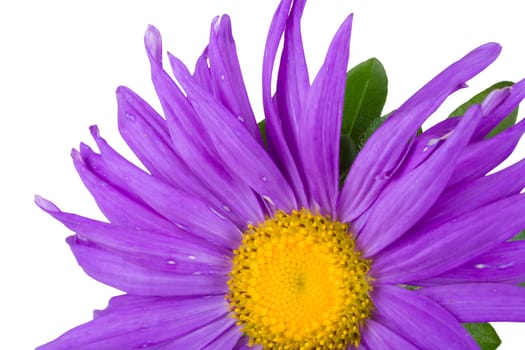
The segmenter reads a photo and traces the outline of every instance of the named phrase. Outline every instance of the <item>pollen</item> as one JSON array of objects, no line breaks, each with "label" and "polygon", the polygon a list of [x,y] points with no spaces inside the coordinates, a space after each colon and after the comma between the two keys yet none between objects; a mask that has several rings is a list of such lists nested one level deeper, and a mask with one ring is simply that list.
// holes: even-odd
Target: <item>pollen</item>
[{"label": "pollen", "polygon": [[371,279],[368,274],[371,261],[364,258],[356,248],[354,239],[347,224],[333,220],[328,216],[316,215],[305,208],[288,214],[282,211],[256,226],[249,226],[244,233],[241,245],[234,253],[232,270],[229,275],[227,296],[232,316],[237,320],[237,324],[249,339],[250,345],[259,344],[265,349],[345,349],[350,346],[358,347],[361,339],[360,328],[366,318],[368,318],[373,307],[369,294],[371,290]]}]

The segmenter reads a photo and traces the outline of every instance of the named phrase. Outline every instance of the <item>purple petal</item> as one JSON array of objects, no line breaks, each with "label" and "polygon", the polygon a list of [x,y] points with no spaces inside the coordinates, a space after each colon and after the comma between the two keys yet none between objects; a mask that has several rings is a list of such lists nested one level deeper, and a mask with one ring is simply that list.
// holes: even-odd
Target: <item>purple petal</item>
[{"label": "purple petal", "polygon": [[179,60],[170,55],[170,61],[178,81],[184,88],[193,107],[200,118],[206,123],[207,127],[205,131],[209,136],[220,158],[229,168],[273,207],[287,211],[297,208],[295,196],[286,179],[261,145],[249,135],[247,130],[240,124],[236,118],[213,99],[208,93],[198,86]]},{"label": "purple petal", "polygon": [[484,175],[497,166],[512,153],[522,135],[525,131],[525,119],[514,126],[489,139],[474,143],[468,146],[458,160],[456,168],[450,179],[448,186],[449,187],[464,181],[472,180]]},{"label": "purple petal", "polygon": [[457,126],[461,118],[449,118],[437,124],[417,137],[414,142],[409,152],[407,153],[406,158],[402,166],[399,170],[398,174],[402,174],[406,173],[420,165],[422,163],[436,151],[450,135],[450,134]]},{"label": "purple petal", "polygon": [[372,135],[363,148],[351,168],[340,195],[338,206],[338,218],[343,221],[350,222],[360,216],[373,202],[381,192],[390,178],[399,166],[407,152],[408,143],[416,134],[419,127],[439,106],[451,93],[464,86],[465,82],[481,71],[496,59],[501,49],[498,44],[486,44],[476,49],[449,67],[430,82],[391,115],[383,125]]},{"label": "purple petal", "polygon": [[[288,17],[292,1],[286,0],[280,2],[272,20],[266,44],[263,63],[262,83],[263,103],[266,120],[266,132],[268,151],[274,160],[287,178],[295,193],[298,201],[301,206],[306,206],[308,203],[306,196],[306,188],[301,175],[300,160],[296,158],[297,154],[290,143],[293,139],[293,133],[290,132],[286,133],[286,121],[282,121],[276,104],[272,96],[272,81],[274,64],[280,41],[288,21]],[[302,6],[294,6],[292,10],[297,11],[300,17]],[[297,20],[290,20],[295,24]]]},{"label": "purple petal", "polygon": [[459,284],[422,288],[417,292],[430,298],[443,306],[447,309],[461,322],[521,322],[525,321],[525,288],[518,286],[496,283],[471,283],[469,284]]},{"label": "purple petal", "polygon": [[201,121],[197,116],[191,105],[174,82],[162,68],[161,54],[162,48],[160,34],[154,27],[150,27],[146,33],[145,38],[146,49],[151,63],[152,79],[166,116],[168,128],[170,133],[173,146],[179,156],[213,195],[223,203],[223,215],[227,215],[229,210],[240,219],[236,224],[240,227],[245,227],[246,223],[264,221],[264,214],[259,202],[252,190],[233,173],[226,169],[219,159]]},{"label": "purple petal", "polygon": [[119,129],[123,138],[152,175],[175,187],[203,195],[209,193],[197,180],[195,176],[180,157],[173,150],[165,121],[141,98],[130,90],[121,86],[117,91],[119,123]]},{"label": "purple petal", "polygon": [[195,70],[193,76],[198,83],[200,85],[208,91],[211,92],[213,91],[212,87],[211,78],[211,73],[209,65],[209,60],[208,47],[206,47],[202,54],[198,59],[195,66]]},{"label": "purple petal", "polygon": [[[177,339],[189,333],[196,331],[220,318],[227,319],[227,306],[222,296],[205,298],[194,298],[188,299],[151,297],[145,298],[125,295],[111,299],[108,308],[92,321],[72,329],[57,339],[38,348],[38,350],[110,350],[121,349],[158,348],[158,346]],[[205,339],[212,341],[212,336],[204,335]],[[113,303],[121,304],[117,308],[113,307]]]},{"label": "purple petal", "polygon": [[301,156],[313,203],[310,206],[334,217],[339,181],[339,142],[333,142],[340,139],[341,122],[346,82],[346,70],[349,53],[349,43],[351,30],[352,16],[349,16],[342,25],[334,38],[326,56],[326,59],[308,93],[302,117],[299,123],[299,131],[298,142]]},{"label": "purple petal", "polygon": [[224,349],[233,349],[238,343],[242,336],[243,338],[243,333],[241,332],[240,327],[234,324],[232,326],[217,338],[208,344],[206,348],[209,349],[215,349],[219,350]]},{"label": "purple petal", "polygon": [[218,274],[227,275],[231,269],[230,259],[231,251],[211,245],[204,241],[184,232],[171,232],[167,234],[136,228],[125,227],[106,223],[86,218],[73,214],[61,212],[55,205],[42,198],[38,198],[37,203],[42,209],[76,233],[81,240],[91,242],[99,246],[112,251],[132,262],[147,268],[165,272],[169,272],[181,274]]},{"label": "purple petal", "polygon": [[402,288],[391,286],[380,286],[375,289],[372,296],[373,302],[376,307],[376,320],[420,349],[431,350],[442,350],[445,343],[447,349],[480,349],[476,343],[458,320],[445,309],[427,297]]},{"label": "purple petal", "polygon": [[407,283],[432,277],[457,267],[497,246],[502,242],[508,240],[520,231],[525,228],[525,195],[515,195],[496,202],[454,218],[438,226],[423,229],[407,234],[379,254],[374,259],[373,268],[376,279],[382,283]]},{"label": "purple petal", "polygon": [[139,262],[133,262],[124,254],[111,250],[107,250],[90,242],[85,241],[73,235],[67,240],[79,264],[88,275],[100,282],[134,295],[153,296],[180,296],[213,295],[223,294],[227,292],[227,275],[202,274],[182,275],[164,271],[155,270],[145,266]]},{"label": "purple petal", "polygon": [[[235,324],[236,320],[234,318],[222,316],[216,320],[193,331],[171,342],[170,342],[159,348],[159,350],[199,349],[231,349],[241,335],[237,334],[237,339],[231,339],[231,336],[227,339],[221,339],[223,336],[228,335],[228,331],[234,327],[238,328]],[[222,343],[218,340],[227,340],[226,344],[229,343],[229,347],[225,347],[221,348],[216,346],[215,342]]]},{"label": "purple petal", "polygon": [[397,333],[389,329],[379,322],[378,322],[373,319],[367,319],[361,330],[362,334],[362,345],[358,349],[368,349],[372,350],[379,349],[394,349],[415,350],[419,349]]},{"label": "purple petal", "polygon": [[516,241],[512,242],[505,242],[492,249],[488,252],[473,259],[459,267],[429,279],[417,283],[417,285],[428,285],[458,283],[479,282],[499,282],[516,283],[525,281],[525,241]]},{"label": "purple petal", "polygon": [[439,198],[421,221],[426,225],[433,221],[444,220],[463,214],[511,195],[518,194],[525,186],[525,160],[523,160],[507,168],[496,173],[478,178],[471,182],[465,182],[449,188],[441,194]]},{"label": "purple petal", "polygon": [[212,88],[228,110],[243,124],[255,140],[262,144],[262,139],[249,100],[243,79],[236,51],[235,43],[232,34],[231,22],[229,16],[225,15],[220,18],[214,18],[211,28],[210,39],[208,49]]},{"label": "purple petal", "polygon": [[454,168],[458,156],[468,143],[469,139],[479,123],[481,116],[480,106],[473,106],[462,119],[448,140],[421,165],[407,173],[392,179],[369,210],[368,219],[358,234],[358,243],[364,250],[366,256],[372,256],[395,240],[400,237],[422,217],[434,203],[445,187]]},{"label": "purple petal", "polygon": [[305,104],[310,84],[304,51],[300,23],[306,0],[293,1],[291,12],[287,19],[285,28],[283,50],[280,62],[277,83],[275,98],[279,112],[280,119],[282,124],[281,127],[286,135],[293,138],[293,143],[288,142],[289,145],[297,147],[297,139],[300,135],[298,128],[299,122],[302,117],[304,104]]},{"label": "purple petal", "polygon": [[217,245],[230,248],[236,248],[240,242],[240,231],[223,213],[223,208],[217,208],[209,204],[206,200],[194,196],[189,193],[172,187],[146,173],[126,160],[112,149],[99,135],[94,127],[91,131],[102,154],[98,155],[86,148],[81,149],[81,154],[86,164],[92,169],[96,169],[109,181],[138,197],[156,211],[177,226]]},{"label": "purple petal", "polygon": [[139,227],[152,230],[159,232],[175,232],[179,230],[176,226],[157,213],[139,199],[133,197],[128,195],[121,190],[91,171],[78,152],[79,151],[73,150],[72,155],[75,167],[84,184],[96,200],[97,204],[103,213],[111,222],[132,227]]},{"label": "purple petal", "polygon": [[[507,95],[503,101],[499,101],[502,96],[494,95],[492,94],[488,96],[483,103],[485,109],[489,109],[491,113],[486,113],[487,116],[474,135],[472,140],[479,140],[484,137],[518,106],[521,101],[525,98],[525,79],[524,79],[510,87],[501,90],[507,90],[502,94]],[[495,101],[491,100],[495,97]]]}]

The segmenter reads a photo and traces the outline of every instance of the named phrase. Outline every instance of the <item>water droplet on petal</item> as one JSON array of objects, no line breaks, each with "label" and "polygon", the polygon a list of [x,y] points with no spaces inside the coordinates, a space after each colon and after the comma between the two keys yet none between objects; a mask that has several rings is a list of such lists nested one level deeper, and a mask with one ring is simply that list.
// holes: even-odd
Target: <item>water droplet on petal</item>
[{"label": "water droplet on petal", "polygon": [[225,76],[226,75],[222,74],[221,73],[220,78],[223,82],[225,80]]},{"label": "water droplet on petal", "polygon": [[227,212],[231,212],[231,208],[229,206],[225,205],[223,205],[223,209]]},{"label": "water droplet on petal", "polygon": [[188,227],[184,225],[179,223],[175,223],[175,227],[176,225],[179,229],[189,232],[191,232],[191,229]]},{"label": "water droplet on petal", "polygon": [[224,220],[227,218],[219,212],[214,208],[210,206],[209,208],[212,213],[213,213],[220,218]]},{"label": "water droplet on petal", "polygon": [[135,116],[131,115],[133,114],[125,113],[125,118],[131,120],[131,121],[135,121]]},{"label": "water droplet on petal", "polygon": [[191,255],[187,257],[189,258],[187,259],[192,260],[196,260],[196,256]]},{"label": "water droplet on petal", "polygon": [[266,195],[262,195],[261,198],[270,205],[275,208],[275,204],[272,199],[268,196]]},{"label": "water droplet on petal", "polygon": [[196,275],[197,276],[203,274],[201,272],[195,271],[197,272],[193,272],[192,275]]},{"label": "water droplet on petal", "polygon": [[176,261],[172,259],[169,259],[167,262],[168,265],[175,265],[176,263]]},{"label": "water droplet on petal", "polygon": [[268,180],[269,179],[265,176],[262,176],[261,179],[263,182],[267,182]]},{"label": "water droplet on petal", "polygon": [[238,115],[237,118],[240,122],[244,122],[245,120],[243,116],[242,115]]},{"label": "water droplet on petal", "polygon": [[475,268],[479,269],[483,269],[487,267],[487,265],[485,264],[477,264],[476,263]]}]

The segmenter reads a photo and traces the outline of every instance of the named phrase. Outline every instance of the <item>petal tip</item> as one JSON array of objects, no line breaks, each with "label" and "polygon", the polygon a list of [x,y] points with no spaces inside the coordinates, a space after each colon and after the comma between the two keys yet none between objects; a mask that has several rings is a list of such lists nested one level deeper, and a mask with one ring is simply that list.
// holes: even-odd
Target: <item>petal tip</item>
[{"label": "petal tip", "polygon": [[158,29],[152,25],[149,25],[144,36],[144,42],[148,56],[151,60],[157,62],[161,62],[162,54],[162,44],[161,35]]}]

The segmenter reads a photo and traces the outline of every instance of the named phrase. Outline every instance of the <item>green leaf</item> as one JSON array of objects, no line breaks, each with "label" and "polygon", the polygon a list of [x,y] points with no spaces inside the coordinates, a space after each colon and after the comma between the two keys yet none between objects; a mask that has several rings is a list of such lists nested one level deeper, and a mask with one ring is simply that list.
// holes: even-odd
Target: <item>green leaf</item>
[{"label": "green leaf", "polygon": [[261,134],[262,138],[264,144],[266,144],[266,128],[265,123],[266,125],[266,120],[264,119],[258,123],[259,130]]},{"label": "green leaf", "polygon": [[521,232],[512,238],[511,241],[525,240],[525,231],[521,231]]},{"label": "green leaf", "polygon": [[501,340],[492,326],[488,323],[464,323],[463,325],[468,331],[472,336],[478,344],[482,350],[494,350],[498,348],[501,343]]},{"label": "green leaf", "polygon": [[374,119],[379,118],[386,100],[388,80],[383,66],[380,61],[375,58],[372,58],[357,65],[348,72],[347,77],[343,115],[342,130],[342,134],[350,135],[354,141],[359,140],[362,134],[367,130]]},{"label": "green leaf", "polygon": [[358,149],[356,143],[351,139],[349,135],[343,133],[340,138],[340,167],[339,165],[340,173],[340,184],[343,184],[350,167],[358,153]]},{"label": "green leaf", "polygon": [[[493,85],[479,93],[463,104],[454,110],[448,117],[453,117],[460,116],[464,115],[467,109],[471,106],[475,104],[480,104],[488,96],[490,92],[507,87],[511,86],[515,83],[508,81],[502,81]],[[514,110],[493,129],[487,136],[491,137],[495,135],[514,125],[517,119],[518,111],[518,107]]]}]

